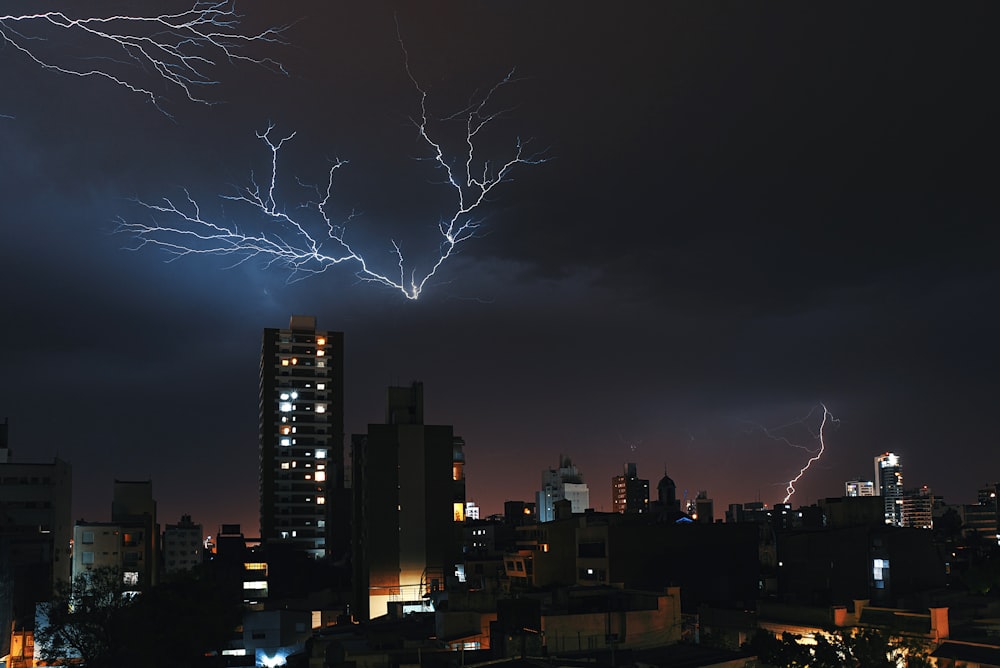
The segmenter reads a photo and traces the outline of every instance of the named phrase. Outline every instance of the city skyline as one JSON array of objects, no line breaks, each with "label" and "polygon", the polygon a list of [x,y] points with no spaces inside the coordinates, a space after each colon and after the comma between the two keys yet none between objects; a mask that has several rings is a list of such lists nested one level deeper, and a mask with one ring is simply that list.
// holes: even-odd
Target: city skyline
[{"label": "city skyline", "polygon": [[[827,434],[827,451],[796,485],[793,506],[836,495],[881,452],[896,452],[906,463],[906,485],[927,485],[951,503],[972,502],[979,487],[1000,477],[1000,453],[990,418],[997,391],[997,267],[996,190],[986,165],[998,151],[997,105],[987,87],[1000,49],[988,35],[986,10],[975,4],[956,10],[825,7],[698,7],[669,3],[620,8],[594,3],[435,3],[417,8],[375,2],[357,8],[310,1],[291,9],[254,0],[239,6],[248,30],[287,24],[286,45],[252,45],[252,53],[280,59],[289,75],[239,62],[214,67],[213,106],[194,104],[164,88],[167,116],[124,88],[43,70],[11,49],[0,54],[11,95],[0,102],[4,216],[0,269],[5,326],[0,332],[0,417],[10,417],[10,443],[17,461],[46,461],[57,455],[74,466],[74,514],[92,520],[107,516],[113,480],[152,480],[164,523],[188,514],[211,534],[224,521],[257,527],[259,332],[311,313],[323,329],[344,332],[344,432],[349,436],[380,420],[386,387],[421,380],[427,389],[427,422],[452,425],[464,437],[469,498],[490,515],[507,499],[533,500],[540,474],[564,453],[578,465],[598,510],[612,508],[608,481],[630,461],[652,482],[667,473],[690,498],[705,489],[717,509],[758,498],[773,505],[809,457],[768,432],[811,447],[815,424],[798,424],[821,401],[839,421]],[[114,232],[119,219],[149,220],[130,200],[195,196],[209,214],[244,224],[233,202],[219,198],[269,170],[256,135],[271,123],[297,137],[286,145],[281,201],[290,210],[314,194],[332,160],[350,160],[336,181],[336,214],[383,268],[395,266],[390,238],[404,242],[410,257],[433,257],[439,204],[410,121],[421,103],[405,70],[399,37],[437,115],[459,111],[473,93],[515,71],[489,151],[501,155],[513,135],[532,140],[551,160],[518,172],[491,195],[479,230],[414,302],[339,269],[292,283],[279,268],[215,257],[183,257],[169,263],[154,249],[126,250],[132,240]]]}]

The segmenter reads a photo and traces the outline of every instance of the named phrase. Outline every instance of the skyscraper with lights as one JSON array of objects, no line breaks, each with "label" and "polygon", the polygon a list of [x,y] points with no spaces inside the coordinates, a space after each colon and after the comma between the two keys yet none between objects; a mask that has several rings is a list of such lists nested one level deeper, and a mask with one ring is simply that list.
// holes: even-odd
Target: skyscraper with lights
[{"label": "skyscraper with lights", "polygon": [[891,452],[887,452],[875,457],[874,461],[875,469],[875,495],[883,497],[886,524],[898,526],[903,526],[903,493],[902,466],[899,456]]},{"label": "skyscraper with lights", "polygon": [[292,316],[287,329],[264,329],[261,355],[259,405],[259,486],[261,539],[266,544],[280,544],[306,552],[316,559],[330,554],[335,529],[333,519],[345,511],[334,507],[344,499],[343,486],[343,333],[317,330],[315,316]]}]

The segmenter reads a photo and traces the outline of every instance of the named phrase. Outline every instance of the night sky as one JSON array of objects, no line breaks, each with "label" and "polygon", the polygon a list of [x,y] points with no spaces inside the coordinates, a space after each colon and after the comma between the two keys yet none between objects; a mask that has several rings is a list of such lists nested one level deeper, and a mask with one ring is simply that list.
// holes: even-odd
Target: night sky
[{"label": "night sky", "polygon": [[[212,534],[221,522],[241,522],[249,535],[257,532],[257,398],[261,329],[287,326],[290,314],[315,314],[321,328],[345,332],[347,434],[383,419],[385,386],[424,381],[427,423],[453,425],[466,442],[468,496],[487,514],[501,511],[504,499],[532,499],[544,469],[570,455],[590,486],[593,507],[610,511],[610,479],[631,461],[654,486],[666,470],[682,495],[707,490],[719,518],[729,502],[777,502],[810,453],[769,437],[762,428],[813,448],[821,411],[794,425],[822,402],[840,422],[828,424],[825,453],[797,485],[794,505],[843,494],[844,480],[873,474],[873,456],[890,449],[902,457],[906,486],[928,485],[951,503],[972,503],[978,486],[1000,479],[997,429],[1000,261],[996,18],[986,4],[921,5],[553,2],[241,2],[245,31],[287,24],[286,45],[250,45],[245,54],[280,60],[289,75],[245,63],[219,63],[206,105],[194,104],[147,70],[119,69],[161,94],[164,114],[139,95],[105,81],[45,72],[8,44],[0,43],[0,194],[3,237],[0,243],[0,418],[8,416],[15,459],[39,461],[57,455],[74,465],[74,517],[108,520],[113,479],[153,479],[161,524],[188,512]],[[484,209],[481,232],[444,265],[415,303],[390,289],[358,281],[349,265],[297,282],[279,267],[206,256],[176,259],[115,233],[118,220],[150,220],[132,200],[193,195],[207,216],[233,222],[248,213],[218,196],[267,173],[269,154],[253,134],[271,124],[296,137],[282,154],[278,199],[294,212],[334,158],[351,160],[336,181],[335,213],[358,211],[349,236],[380,268],[394,270],[390,239],[402,240],[409,259],[427,264],[436,248],[436,224],[449,203],[408,120],[420,110],[397,39],[397,24],[433,114],[446,116],[515,67],[519,80],[497,103],[510,111],[493,126],[482,151],[502,158],[518,135],[551,159],[516,170]],[[121,52],[87,53],[89,42],[38,29],[47,56],[78,65],[85,54],[122,69]],[[153,3],[86,3],[97,13]],[[0,15],[26,4],[0,1]],[[189,6],[163,2],[148,11]]]}]

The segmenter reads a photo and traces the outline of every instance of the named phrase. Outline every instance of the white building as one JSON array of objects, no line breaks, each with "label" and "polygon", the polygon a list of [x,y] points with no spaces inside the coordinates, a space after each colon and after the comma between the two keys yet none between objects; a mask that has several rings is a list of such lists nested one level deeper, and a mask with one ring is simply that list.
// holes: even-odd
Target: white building
[{"label": "white building", "polygon": [[560,456],[560,464],[558,469],[549,469],[542,472],[542,488],[536,494],[536,500],[539,522],[547,522],[555,519],[555,503],[561,500],[567,500],[571,502],[571,509],[573,513],[582,513],[590,507],[589,498],[589,489],[578,470],[569,457]]}]

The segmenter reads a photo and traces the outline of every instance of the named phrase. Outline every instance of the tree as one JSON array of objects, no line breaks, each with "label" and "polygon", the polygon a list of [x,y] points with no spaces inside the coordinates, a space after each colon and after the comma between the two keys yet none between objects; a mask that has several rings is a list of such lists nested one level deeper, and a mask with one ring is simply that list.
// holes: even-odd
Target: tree
[{"label": "tree", "polygon": [[181,574],[141,593],[130,591],[117,568],[97,568],[75,578],[72,583],[60,582],[48,607],[48,619],[36,624],[36,652],[43,660],[50,661],[67,658],[80,658],[88,668],[118,666],[145,666],[149,668],[194,666],[207,651],[217,650],[224,646],[241,620],[242,604],[238,583],[205,571]]},{"label": "tree", "polygon": [[127,592],[120,572],[116,568],[100,567],[81,574],[69,581],[57,581],[52,599],[46,606],[47,619],[36,621],[36,651],[46,662],[78,656],[89,668],[120,665],[119,660],[126,632],[126,612],[133,604],[133,595]]},{"label": "tree", "polygon": [[849,665],[858,668],[896,668],[903,665],[909,668],[927,668],[931,667],[928,648],[915,639],[889,634],[875,628],[842,629],[838,635],[817,634],[812,645],[800,644],[801,636],[785,632],[780,640],[767,630],[760,630],[751,638],[747,645],[765,665],[795,668],[842,668]]}]

